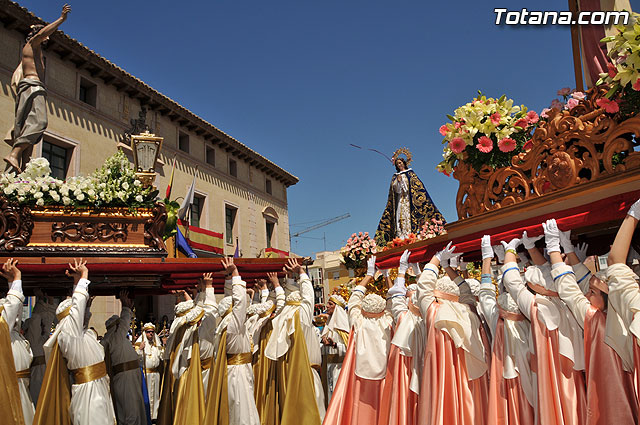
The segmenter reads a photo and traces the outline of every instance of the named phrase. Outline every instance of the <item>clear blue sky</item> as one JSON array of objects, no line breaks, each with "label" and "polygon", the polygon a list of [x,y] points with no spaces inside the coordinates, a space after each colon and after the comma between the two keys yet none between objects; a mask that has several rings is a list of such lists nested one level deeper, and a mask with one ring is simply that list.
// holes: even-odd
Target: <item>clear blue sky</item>
[{"label": "clear blue sky", "polygon": [[[560,87],[575,87],[569,28],[560,26],[530,27],[496,27],[493,7],[507,7],[511,10],[567,10],[566,1],[531,1],[511,0],[507,2],[467,1],[457,2],[354,0],[216,0],[212,1],[116,0],[72,2],[73,11],[62,29],[76,39],[300,178],[300,183],[289,189],[289,212],[292,225],[322,220],[350,212],[351,218],[304,235],[320,239],[326,233],[326,249],[338,249],[353,231],[374,232],[384,208],[393,167],[379,155],[349,147],[350,143],[391,153],[398,147],[406,146],[414,153],[413,167],[448,221],[456,221],[455,200],[458,182],[435,171],[443,150],[438,129],[455,108],[469,101],[480,90],[494,98],[504,94],[538,112],[549,104]],[[19,3],[47,21],[56,19],[63,1],[23,0]],[[323,240],[294,238],[291,250],[308,256],[323,249]],[[306,226],[292,226],[292,233]],[[630,3],[637,9],[639,0]]]}]

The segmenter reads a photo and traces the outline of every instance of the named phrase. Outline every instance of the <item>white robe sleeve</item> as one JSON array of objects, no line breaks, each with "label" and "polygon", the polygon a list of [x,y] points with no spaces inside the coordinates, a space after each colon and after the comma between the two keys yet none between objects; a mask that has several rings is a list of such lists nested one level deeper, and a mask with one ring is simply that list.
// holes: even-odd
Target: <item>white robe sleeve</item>
[{"label": "white robe sleeve", "polygon": [[581,290],[577,283],[575,274],[569,265],[561,264],[550,271],[553,277],[560,297],[570,309],[582,329],[584,326],[584,320],[590,304],[588,300]]},{"label": "white robe sleeve", "polygon": [[313,317],[315,296],[312,283],[310,279],[306,273],[301,273],[299,281],[300,285],[300,289],[302,300],[301,305],[301,309],[305,314],[300,317],[301,321],[304,320],[304,324],[308,326],[313,326]]},{"label": "white robe sleeve", "polygon": [[501,269],[503,276],[502,280],[503,284],[517,304],[521,312],[530,320],[531,318],[531,307],[535,299],[535,295],[530,292],[525,285],[520,274],[519,268],[515,262],[508,262],[510,263],[505,263]]},{"label": "white robe sleeve", "polygon": [[589,283],[591,272],[583,263],[578,263],[578,264],[571,266],[575,274],[576,280],[579,287],[583,294],[586,294],[589,290]]},{"label": "white robe sleeve", "polygon": [[635,336],[640,338],[640,330],[634,321],[636,318],[640,319],[640,289],[632,271],[626,264],[618,263],[610,266],[606,269],[606,273],[609,287],[609,291],[608,298],[614,309],[619,312],[625,322]]},{"label": "white robe sleeve", "polygon": [[83,333],[85,312],[87,303],[89,299],[89,295],[87,291],[90,281],[84,279],[80,279],[74,290],[72,297],[72,303],[69,315],[73,324],[75,327],[79,335]]},{"label": "white robe sleeve", "polygon": [[495,295],[495,288],[493,284],[489,283],[483,283],[479,289],[479,304],[483,314],[488,323],[494,338],[495,338],[495,332],[499,316],[497,302]]},{"label": "white robe sleeve", "polygon": [[218,311],[214,288],[205,288],[205,294],[202,306],[205,312],[205,317],[218,317]]},{"label": "white robe sleeve", "polygon": [[[235,331],[239,334],[244,333],[245,327],[244,325],[246,320],[246,311],[248,306],[248,302],[246,294],[246,283],[242,280],[240,276],[234,276],[232,279],[232,300],[233,304],[232,309],[233,321],[235,324]],[[230,330],[234,328],[233,326],[229,326]]]},{"label": "white robe sleeve", "polygon": [[260,297],[260,303],[263,303],[267,301],[269,294],[269,290],[267,289],[263,289],[265,290],[261,290]]},{"label": "white robe sleeve", "polygon": [[7,296],[3,300],[3,307],[2,315],[11,330],[22,309],[22,306],[25,298],[22,292],[21,280],[18,280],[11,283]]},{"label": "white robe sleeve", "polygon": [[348,302],[348,306],[349,322],[351,327],[359,327],[363,319],[362,310],[362,301],[365,295],[365,289],[361,286],[357,286],[353,290]]},{"label": "white robe sleeve", "polygon": [[275,288],[276,300],[276,307],[274,311],[275,315],[277,315],[281,312],[284,307],[286,302],[286,298],[284,290],[282,287],[279,286]]},{"label": "white robe sleeve", "polygon": [[419,306],[422,314],[426,319],[426,315],[431,303],[435,301],[435,298],[433,294],[435,287],[435,283],[438,277],[439,268],[430,263],[428,263],[424,268],[418,280],[418,298]]}]

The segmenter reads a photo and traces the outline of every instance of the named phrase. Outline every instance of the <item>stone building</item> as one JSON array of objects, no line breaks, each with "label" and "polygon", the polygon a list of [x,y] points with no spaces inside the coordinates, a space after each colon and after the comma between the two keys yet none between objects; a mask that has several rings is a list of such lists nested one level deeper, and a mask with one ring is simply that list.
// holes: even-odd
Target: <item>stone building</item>
[{"label": "stone building", "polygon": [[[43,142],[35,147],[34,155],[48,158],[54,175],[59,178],[91,173],[119,148],[131,157],[131,149],[123,140],[123,135],[143,119],[153,133],[164,138],[156,183],[163,196],[168,181],[174,156],[176,161],[172,198],[184,196],[197,170],[195,203],[189,221],[193,227],[189,233],[198,256],[232,255],[238,245],[241,257],[256,257],[271,254],[286,255],[289,251],[289,221],[287,203],[287,188],[297,183],[298,179],[268,159],[196,115],[74,39],[59,31],[52,36],[44,53],[46,64],[45,84],[48,92],[47,102],[49,123]],[[26,9],[9,0],[0,0],[0,135],[4,136],[11,127],[14,119],[14,99],[10,85],[12,73],[20,61],[22,45],[31,25],[44,22]],[[4,157],[9,151],[9,146],[1,143],[0,154]]]}]

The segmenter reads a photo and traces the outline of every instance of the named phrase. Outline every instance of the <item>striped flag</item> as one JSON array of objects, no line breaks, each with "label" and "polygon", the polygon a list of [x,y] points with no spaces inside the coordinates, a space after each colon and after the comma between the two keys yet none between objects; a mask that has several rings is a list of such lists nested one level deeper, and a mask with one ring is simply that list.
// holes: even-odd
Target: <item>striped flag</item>
[{"label": "striped flag", "polygon": [[165,199],[170,199],[172,184],[173,184],[174,174],[176,162],[176,156],[174,156],[173,161],[173,163],[170,177],[168,185],[166,190],[166,194]]}]

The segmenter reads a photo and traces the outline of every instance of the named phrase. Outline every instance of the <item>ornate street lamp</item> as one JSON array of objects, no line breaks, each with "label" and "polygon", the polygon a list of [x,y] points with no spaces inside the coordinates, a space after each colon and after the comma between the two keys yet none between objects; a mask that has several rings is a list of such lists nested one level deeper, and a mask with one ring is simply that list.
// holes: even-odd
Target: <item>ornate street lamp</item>
[{"label": "ornate street lamp", "polygon": [[155,165],[159,155],[163,140],[164,139],[148,132],[147,130],[142,133],[130,136],[133,153],[134,166],[139,180],[140,180],[145,188],[152,185],[156,176]]}]

